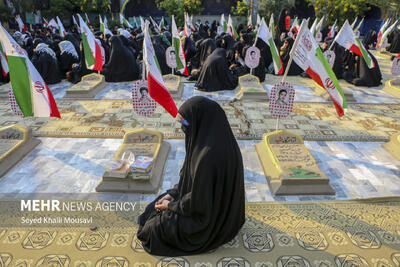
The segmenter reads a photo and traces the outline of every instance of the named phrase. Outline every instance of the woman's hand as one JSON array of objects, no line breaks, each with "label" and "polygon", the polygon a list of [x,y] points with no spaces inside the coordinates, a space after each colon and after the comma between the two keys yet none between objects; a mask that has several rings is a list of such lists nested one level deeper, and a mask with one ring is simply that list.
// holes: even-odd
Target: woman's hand
[{"label": "woman's hand", "polygon": [[159,211],[163,211],[168,209],[168,203],[171,201],[167,200],[164,199],[159,205],[158,202],[155,204],[155,209]]},{"label": "woman's hand", "polygon": [[165,200],[170,201],[168,202],[173,201],[174,201],[174,198],[169,194],[164,195],[162,198],[160,198],[155,204],[155,206],[160,205],[161,205],[161,203]]}]

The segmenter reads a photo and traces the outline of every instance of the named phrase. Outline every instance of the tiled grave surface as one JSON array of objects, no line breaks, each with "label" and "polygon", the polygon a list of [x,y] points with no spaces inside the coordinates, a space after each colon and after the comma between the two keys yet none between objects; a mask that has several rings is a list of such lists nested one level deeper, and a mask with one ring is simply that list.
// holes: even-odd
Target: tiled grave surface
[{"label": "tiled grave surface", "polygon": [[[255,150],[254,145],[259,141],[253,140],[251,141],[238,141],[241,149],[245,171],[246,200],[250,202],[261,201],[291,201],[349,199],[394,196],[400,196],[400,162],[395,159],[381,147],[382,143],[372,142],[305,142],[306,146],[317,161],[322,171],[326,173],[336,191],[336,196],[307,196],[273,197],[270,192]],[[51,138],[41,138],[42,143],[37,147],[4,176],[0,180],[0,194],[10,193],[9,197],[27,196],[42,193],[51,193],[60,197],[64,193],[69,194],[94,193],[89,195],[85,194],[84,198],[114,200],[134,199],[139,196],[133,194],[95,193],[95,188],[102,176],[108,161],[112,157],[122,141],[121,139]],[[184,140],[167,140],[172,146],[167,163],[164,180],[161,192],[170,188],[179,181],[179,171],[183,163],[185,155]],[[143,201],[151,201],[156,195],[143,195],[139,197]],[[80,196],[74,196],[75,200]]]}]

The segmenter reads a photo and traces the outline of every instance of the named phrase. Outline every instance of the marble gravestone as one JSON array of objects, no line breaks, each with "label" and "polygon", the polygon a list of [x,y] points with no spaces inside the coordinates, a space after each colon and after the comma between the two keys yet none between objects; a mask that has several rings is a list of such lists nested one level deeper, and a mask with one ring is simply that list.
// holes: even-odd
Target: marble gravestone
[{"label": "marble gravestone", "polygon": [[397,133],[393,135],[388,143],[382,145],[390,154],[398,160],[400,161],[400,133]]},{"label": "marble gravestone", "polygon": [[[142,128],[129,132],[124,135],[123,142],[110,162],[114,161],[125,160],[125,164],[117,170],[107,167],[102,179],[96,188],[96,192],[119,192],[142,193],[157,193],[162,183],[163,179],[164,168],[167,160],[171,145],[167,142],[163,141],[162,133]],[[135,179],[129,169],[130,164],[133,163],[135,157],[139,156],[153,157],[153,166],[151,170],[149,179]]]},{"label": "marble gravestone", "polygon": [[261,142],[255,145],[257,153],[269,185],[271,191],[273,195],[334,195],[335,192],[329,183],[329,179],[320,169],[317,163],[305,146],[301,137],[295,134],[282,130],[264,134]]},{"label": "marble gravestone", "polygon": [[0,178],[5,174],[26,155],[37,146],[40,142],[40,140],[32,136],[32,132],[30,128],[29,129],[22,126],[17,125],[13,125],[0,128]]},{"label": "marble gravestone", "polygon": [[400,80],[399,78],[395,78],[395,79],[390,80],[386,82],[386,86],[382,90],[389,94],[395,97],[396,97],[400,98]]},{"label": "marble gravestone", "polygon": [[241,100],[247,100],[260,101],[264,102],[269,100],[268,94],[260,82],[258,77],[255,76],[250,74],[247,74],[240,77],[239,78],[239,90],[237,93],[237,98]]},{"label": "marble gravestone", "polygon": [[82,77],[82,80],[68,89],[66,92],[65,98],[93,99],[91,98],[93,98],[105,88],[107,83],[106,84],[105,79],[103,75],[95,73],[91,73]]},{"label": "marble gravestone", "polygon": [[171,97],[172,97],[175,99],[179,99],[182,97],[184,89],[183,91],[183,87],[184,85],[181,81],[181,77],[173,74],[166,74],[168,75],[163,75],[163,79],[167,88],[170,93]]}]

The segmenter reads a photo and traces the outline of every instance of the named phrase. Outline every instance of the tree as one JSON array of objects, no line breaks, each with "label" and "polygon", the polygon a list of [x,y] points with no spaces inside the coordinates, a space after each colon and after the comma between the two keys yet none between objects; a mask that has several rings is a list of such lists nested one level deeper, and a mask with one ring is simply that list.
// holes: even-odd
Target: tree
[{"label": "tree", "polygon": [[237,1],[236,8],[234,5],[231,9],[232,13],[237,16],[247,16],[249,15],[250,7],[250,3],[245,0],[241,0],[243,1]]},{"label": "tree", "polygon": [[4,4],[3,5],[0,1],[0,22],[5,22],[13,18],[15,16],[12,13],[12,9]]},{"label": "tree", "polygon": [[173,14],[175,18],[175,20],[178,26],[183,26],[184,22],[184,12],[188,13],[190,15],[200,15],[204,8],[201,7],[201,1],[199,0],[157,0],[157,7],[161,9],[164,9],[168,15],[168,16],[172,17]]},{"label": "tree", "polygon": [[294,6],[294,0],[259,0],[258,2],[258,6],[259,14],[265,18],[269,18],[273,12],[274,15],[279,15],[280,11],[285,8],[289,9]]}]

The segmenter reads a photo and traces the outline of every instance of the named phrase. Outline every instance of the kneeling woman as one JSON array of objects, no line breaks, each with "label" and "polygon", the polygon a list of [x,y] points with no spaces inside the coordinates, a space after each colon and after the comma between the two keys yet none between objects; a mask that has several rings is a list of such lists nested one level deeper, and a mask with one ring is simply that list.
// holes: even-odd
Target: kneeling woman
[{"label": "kneeling woman", "polygon": [[178,111],[185,137],[186,157],[180,173],[180,179],[179,183],[148,205],[145,211],[139,218],[139,229],[137,235],[146,251],[152,254],[166,256],[177,256],[204,253],[214,249],[234,238],[242,226],[245,220],[244,176],[241,152],[235,139],[224,111],[216,102],[203,97],[193,97],[184,103]]}]

